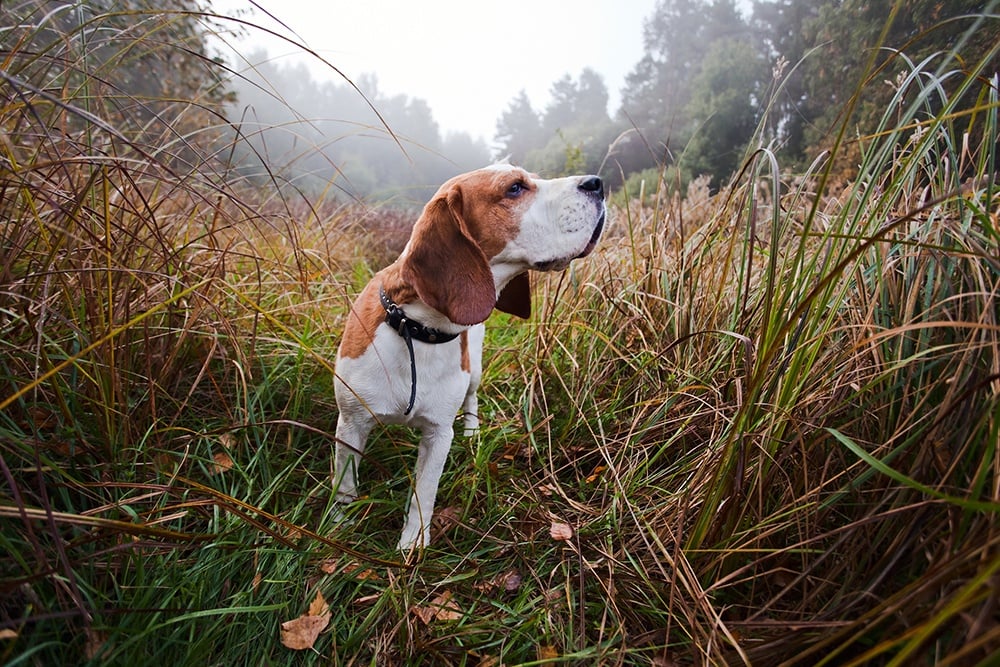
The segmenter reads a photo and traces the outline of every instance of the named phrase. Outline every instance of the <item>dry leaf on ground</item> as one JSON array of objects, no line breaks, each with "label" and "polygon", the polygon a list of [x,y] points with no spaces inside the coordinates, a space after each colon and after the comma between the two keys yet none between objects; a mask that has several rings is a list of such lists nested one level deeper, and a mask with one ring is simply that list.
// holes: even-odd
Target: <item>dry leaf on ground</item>
[{"label": "dry leaf on ground", "polygon": [[553,664],[549,661],[554,661],[560,657],[560,652],[556,647],[549,645],[539,645],[536,650],[537,659],[542,664]]},{"label": "dry leaf on ground", "polygon": [[449,591],[445,591],[433,599],[429,605],[423,606],[416,605],[411,608],[411,612],[419,618],[426,626],[435,620],[448,621],[459,620],[462,616],[462,610],[452,598],[452,593]]},{"label": "dry leaf on ground", "polygon": [[84,654],[88,660],[95,660],[100,658],[102,653],[105,649],[105,644],[107,640],[107,636],[105,633],[91,629],[85,631],[86,640],[84,646]]},{"label": "dry leaf on ground", "polygon": [[300,650],[312,648],[319,634],[326,628],[330,621],[331,613],[327,603],[321,592],[317,591],[316,597],[311,603],[307,612],[295,619],[281,623],[280,633],[281,643],[289,649]]},{"label": "dry leaf on ground", "polygon": [[492,579],[474,584],[475,589],[487,594],[491,594],[497,591],[512,593],[518,590],[522,584],[523,578],[517,569],[510,569],[498,575]]},{"label": "dry leaf on ground", "polygon": [[435,510],[432,520],[431,530],[432,534],[432,542],[437,541],[438,538],[454,528],[461,525],[461,509],[456,507],[446,507],[441,509]]},{"label": "dry leaf on ground", "polygon": [[234,465],[234,461],[226,452],[217,452],[213,457],[214,463],[212,469],[212,474],[219,474],[229,471]]},{"label": "dry leaf on ground", "polygon": [[320,563],[320,570],[326,574],[339,574],[352,577],[359,580],[376,581],[382,579],[374,569],[365,566],[357,562],[351,561],[343,564],[339,561],[335,559],[329,559]]},{"label": "dry leaf on ground", "polygon": [[550,527],[550,534],[553,540],[560,541],[569,541],[573,536],[573,532],[572,528],[569,524],[553,521]]}]

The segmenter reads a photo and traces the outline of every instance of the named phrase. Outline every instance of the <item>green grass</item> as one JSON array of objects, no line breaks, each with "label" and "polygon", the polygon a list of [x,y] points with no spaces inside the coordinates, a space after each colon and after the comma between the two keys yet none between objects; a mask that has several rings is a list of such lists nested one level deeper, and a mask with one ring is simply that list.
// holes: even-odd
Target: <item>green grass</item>
[{"label": "green grass", "polygon": [[[837,151],[795,178],[781,172],[781,152],[758,149],[728,189],[714,195],[698,180],[680,197],[664,182],[641,200],[624,195],[600,251],[562,275],[539,279],[531,322],[493,316],[488,333],[480,434],[456,440],[439,492],[437,537],[420,562],[404,563],[395,551],[415,453],[411,433],[394,427],[377,434],[363,464],[363,497],[342,526],[328,520],[333,427],[332,362],[349,299],[389,252],[351,222],[358,212],[281,187],[259,188],[215,160],[223,134],[189,135],[192,172],[154,154],[166,128],[151,125],[112,132],[122,106],[95,95],[54,104],[37,81],[35,51],[9,51],[1,113],[0,219],[0,660],[6,664],[468,664],[778,665],[994,664],[1000,650],[996,581],[1000,567],[1000,453],[1000,197],[996,187],[997,83],[947,57],[919,66],[881,128],[863,138],[858,178],[837,192],[826,180]],[[279,625],[304,613],[318,590],[330,605],[331,622],[310,651],[293,652],[280,644]],[[963,109],[936,82],[960,78],[976,102]],[[573,526],[568,542],[550,537],[553,521]],[[427,613],[445,595],[448,614]]]}]

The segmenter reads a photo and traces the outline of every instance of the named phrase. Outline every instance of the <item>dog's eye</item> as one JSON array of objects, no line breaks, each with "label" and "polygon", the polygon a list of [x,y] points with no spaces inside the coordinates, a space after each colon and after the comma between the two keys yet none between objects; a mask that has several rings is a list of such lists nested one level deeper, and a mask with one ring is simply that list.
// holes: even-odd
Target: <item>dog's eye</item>
[{"label": "dog's eye", "polygon": [[508,187],[506,192],[506,196],[511,197],[518,197],[527,189],[525,184],[521,181],[516,181]]}]

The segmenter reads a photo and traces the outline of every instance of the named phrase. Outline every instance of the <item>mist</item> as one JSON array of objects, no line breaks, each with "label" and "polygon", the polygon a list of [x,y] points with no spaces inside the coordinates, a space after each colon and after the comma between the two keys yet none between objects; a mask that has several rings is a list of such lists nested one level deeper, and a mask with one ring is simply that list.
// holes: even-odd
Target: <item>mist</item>
[{"label": "mist", "polygon": [[233,79],[231,86],[237,100],[226,109],[230,120],[247,139],[248,147],[237,158],[237,167],[247,178],[258,179],[275,177],[277,181],[313,194],[333,187],[341,197],[393,203],[405,207],[418,205],[431,196],[439,184],[454,175],[487,164],[492,158],[486,143],[463,132],[442,132],[425,101],[405,95],[385,95],[379,88],[377,76],[372,74],[341,84],[317,81],[304,64],[277,64],[263,50],[248,54],[247,60],[255,65]]},{"label": "mist", "polygon": [[[544,104],[539,107],[523,89],[496,115],[494,135],[486,140],[441,128],[426,100],[381,91],[377,72],[335,81],[319,81],[304,64],[280,64],[262,50],[241,56],[248,66],[231,83],[236,100],[227,112],[252,147],[237,156],[240,171],[250,177],[271,178],[307,192],[335,191],[338,196],[419,207],[450,176],[504,158],[548,177],[583,172],[600,174],[613,189],[625,186],[634,195],[646,184],[664,181],[682,189],[697,176],[709,177],[713,188],[722,187],[756,149],[781,151],[784,165],[801,170],[828,149],[844,122],[852,136],[872,129],[895,92],[890,85],[867,95],[846,119],[840,113],[861,76],[891,2],[855,3],[833,0],[759,0],[750,4],[728,0],[660,0],[643,22],[642,53],[618,91],[610,91],[601,72],[586,66],[553,80]],[[928,32],[929,19],[918,12],[894,22],[879,52],[887,82],[906,74],[907,59],[891,56],[894,48],[907,46],[914,62],[941,52],[965,27],[959,20]],[[984,35],[969,42],[973,59],[988,52],[996,35]],[[833,174],[848,180],[857,161],[849,155]],[[954,14],[975,10],[976,2],[955,3]],[[474,97],[475,85],[463,94]]]}]

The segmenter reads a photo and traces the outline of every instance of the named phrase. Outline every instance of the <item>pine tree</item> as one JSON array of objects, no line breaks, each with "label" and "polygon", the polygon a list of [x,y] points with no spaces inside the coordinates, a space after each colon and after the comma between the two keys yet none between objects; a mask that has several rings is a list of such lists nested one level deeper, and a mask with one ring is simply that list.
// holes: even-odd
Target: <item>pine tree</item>
[{"label": "pine tree", "polygon": [[528,154],[538,146],[541,140],[541,121],[537,112],[533,108],[526,93],[523,89],[511,102],[498,121],[495,137],[497,145],[497,155],[501,158],[508,157],[513,164],[524,164]]}]

